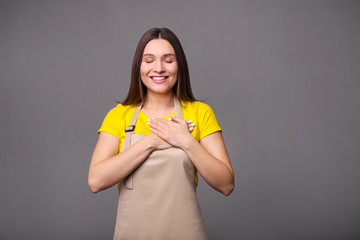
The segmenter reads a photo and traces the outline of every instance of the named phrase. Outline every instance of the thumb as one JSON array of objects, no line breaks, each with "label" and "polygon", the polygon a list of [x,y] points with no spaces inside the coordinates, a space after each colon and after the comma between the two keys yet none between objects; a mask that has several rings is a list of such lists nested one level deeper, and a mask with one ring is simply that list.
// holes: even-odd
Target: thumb
[{"label": "thumb", "polygon": [[182,119],[177,117],[173,115],[171,115],[171,120],[175,122],[180,123],[183,121]]}]

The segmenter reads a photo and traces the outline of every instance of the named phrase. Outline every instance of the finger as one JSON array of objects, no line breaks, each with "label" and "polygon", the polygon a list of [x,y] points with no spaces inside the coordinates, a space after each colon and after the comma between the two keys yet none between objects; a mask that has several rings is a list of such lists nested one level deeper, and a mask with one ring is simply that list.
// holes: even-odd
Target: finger
[{"label": "finger", "polygon": [[164,119],[160,118],[151,118],[153,119],[148,119],[148,122],[154,123],[165,124],[165,125],[169,123],[169,120]]},{"label": "finger", "polygon": [[195,129],[193,128],[197,125],[194,123],[188,123],[188,128],[190,133]]},{"label": "finger", "polygon": [[150,128],[151,132],[153,133],[162,139],[165,140],[164,138],[165,138],[164,134],[162,132],[155,128],[151,127]]},{"label": "finger", "polygon": [[185,121],[184,120],[173,115],[171,115],[171,120],[178,123],[184,123]]},{"label": "finger", "polygon": [[156,122],[148,121],[148,125],[149,125],[151,131],[153,131],[153,129],[156,129],[158,132],[161,128]]},{"label": "finger", "polygon": [[160,119],[148,119],[148,122],[149,126],[156,128],[163,128],[167,127],[167,126],[169,122],[168,120]]},{"label": "finger", "polygon": [[156,135],[157,135],[165,140],[168,139],[169,135],[171,131],[170,129],[171,129],[175,130],[173,128],[176,123],[174,123],[170,121],[162,119],[153,119],[153,120],[148,121],[149,127],[153,129],[152,131],[157,130],[155,131]]}]

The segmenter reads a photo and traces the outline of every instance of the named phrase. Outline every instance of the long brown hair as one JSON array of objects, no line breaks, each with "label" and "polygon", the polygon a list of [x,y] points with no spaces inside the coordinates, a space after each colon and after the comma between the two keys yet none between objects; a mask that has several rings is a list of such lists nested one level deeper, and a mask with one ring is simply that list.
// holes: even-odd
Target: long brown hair
[{"label": "long brown hair", "polygon": [[131,105],[135,104],[144,103],[146,97],[147,91],[146,86],[142,83],[140,75],[140,67],[142,60],[143,54],[145,47],[151,40],[156,39],[162,39],[166,40],[171,44],[174,49],[178,66],[178,70],[177,81],[173,88],[173,93],[179,100],[191,102],[196,100],[192,92],[187,61],[182,47],[180,42],[176,35],[172,31],[167,28],[153,28],[144,33],[139,42],[136,49],[132,65],[131,80],[130,86],[127,97],[125,99],[122,103],[124,105]]}]

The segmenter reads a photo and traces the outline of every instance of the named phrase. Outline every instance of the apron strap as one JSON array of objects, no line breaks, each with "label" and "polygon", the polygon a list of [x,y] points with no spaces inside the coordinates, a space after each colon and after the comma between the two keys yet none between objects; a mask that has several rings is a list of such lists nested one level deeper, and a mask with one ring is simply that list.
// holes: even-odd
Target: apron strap
[{"label": "apron strap", "polygon": [[[125,134],[124,143],[122,147],[121,152],[122,152],[131,146],[131,140],[132,136],[134,133],[135,125],[139,114],[142,106],[140,103],[136,108],[134,112],[131,120],[130,125],[125,128]],[[124,183],[125,181],[126,188],[130,190],[133,189],[132,173],[128,177],[126,177]]]},{"label": "apron strap", "polygon": [[141,104],[137,106],[133,114],[130,124],[125,129],[125,136],[124,143],[122,147],[121,152],[122,152],[129,147],[130,147],[131,143],[131,135],[133,134],[135,127],[136,122],[141,109],[142,104],[141,106]]},{"label": "apron strap", "polygon": [[[134,134],[135,125],[139,114],[143,104],[139,104],[136,108],[134,112],[130,123],[128,127],[125,128],[125,132],[126,132],[123,146],[122,147],[121,152],[122,152],[128,148],[131,144],[131,138],[132,134]],[[181,104],[179,100],[175,95],[174,98],[174,103],[175,113],[176,117],[183,119],[182,109]],[[125,185],[128,190],[132,190],[133,188],[133,176],[132,172],[128,177],[126,177],[124,181]]]},{"label": "apron strap", "polygon": [[174,103],[175,113],[176,117],[183,119],[182,109],[181,104],[178,98],[175,95],[174,99]]}]

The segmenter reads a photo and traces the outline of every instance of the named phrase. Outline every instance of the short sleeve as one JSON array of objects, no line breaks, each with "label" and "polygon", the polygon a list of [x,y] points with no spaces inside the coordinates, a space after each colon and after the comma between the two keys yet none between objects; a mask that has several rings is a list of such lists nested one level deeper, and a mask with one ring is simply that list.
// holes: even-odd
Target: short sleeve
[{"label": "short sleeve", "polygon": [[124,130],[124,125],[119,117],[119,110],[116,106],[115,108],[111,109],[108,113],[104,119],[102,124],[99,130],[98,129],[98,134],[100,134],[100,132],[106,132],[111,134],[117,137],[117,138],[121,139],[121,134]]},{"label": "short sleeve", "polygon": [[220,127],[216,117],[213,111],[210,106],[204,103],[200,103],[198,109],[198,119],[200,135],[200,139],[201,139],[215,132],[223,130]]}]

